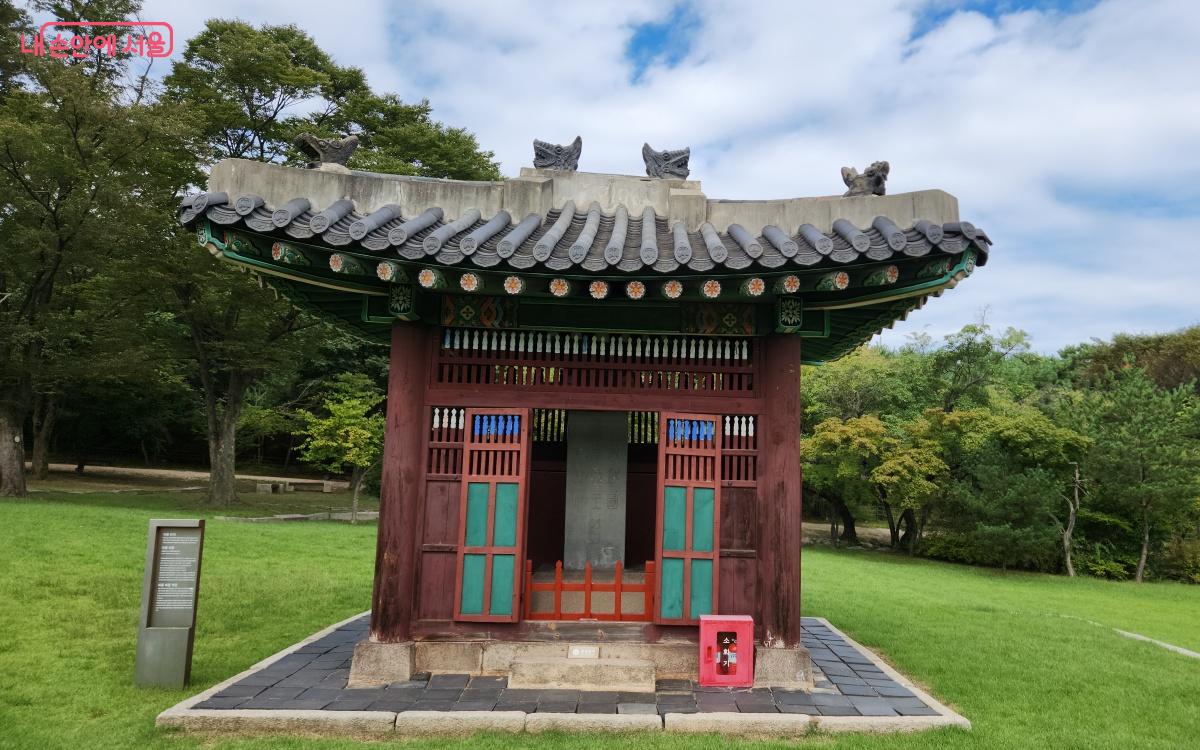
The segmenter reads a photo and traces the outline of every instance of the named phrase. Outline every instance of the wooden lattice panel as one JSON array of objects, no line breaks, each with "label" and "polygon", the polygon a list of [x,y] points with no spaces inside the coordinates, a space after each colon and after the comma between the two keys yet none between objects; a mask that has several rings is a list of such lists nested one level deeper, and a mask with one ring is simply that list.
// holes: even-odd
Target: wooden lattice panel
[{"label": "wooden lattice panel", "polygon": [[732,486],[755,487],[757,482],[757,467],[758,447],[756,431],[756,417],[752,415],[724,415],[723,420],[723,434],[721,454],[721,481],[724,486]]},{"label": "wooden lattice panel", "polygon": [[426,469],[427,477],[431,479],[459,479],[462,466],[462,453],[463,431],[465,410],[461,408],[432,407]]},{"label": "wooden lattice panel", "polygon": [[458,552],[454,619],[489,622],[510,622],[518,620],[524,556],[530,447],[530,418],[527,409],[468,409],[464,416],[462,483],[459,520],[460,540]]},{"label": "wooden lattice panel", "polygon": [[433,386],[481,386],[531,390],[567,390],[630,393],[653,391],[679,391],[702,395],[754,395],[756,388],[756,345],[751,337],[716,337],[673,335],[608,334],[484,330],[444,328],[433,374]]},{"label": "wooden lattice panel", "polygon": [[722,417],[713,415],[684,414],[665,412],[660,415],[656,558],[659,577],[655,622],[662,624],[693,624],[700,615],[714,612],[718,596],[718,577],[717,562],[719,553]]}]

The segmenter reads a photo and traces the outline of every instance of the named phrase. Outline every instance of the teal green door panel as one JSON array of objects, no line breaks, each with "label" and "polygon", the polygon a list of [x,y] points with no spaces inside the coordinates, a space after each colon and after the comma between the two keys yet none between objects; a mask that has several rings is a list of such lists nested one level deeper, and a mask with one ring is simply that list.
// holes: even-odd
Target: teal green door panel
[{"label": "teal green door panel", "polygon": [[680,619],[683,615],[684,560],[679,558],[668,558],[664,557],[662,561],[661,580],[661,599],[660,608],[661,616],[665,619]]},{"label": "teal green door panel", "polygon": [[463,614],[482,614],[483,610],[486,567],[486,555],[478,554],[465,554],[463,558],[462,589],[460,609]]},{"label": "teal green door panel", "polygon": [[713,610],[712,601],[713,581],[712,560],[708,559],[694,558],[691,562],[691,575],[690,586],[689,619],[693,619],[705,614],[711,614]]},{"label": "teal green door panel", "polygon": [[492,571],[490,597],[490,615],[512,615],[514,592],[514,555],[497,554],[492,557]]},{"label": "teal green door panel", "polygon": [[496,505],[492,546],[509,547],[516,546],[518,517],[518,483],[497,483],[496,488]]},{"label": "teal green door panel", "polygon": [[489,509],[489,483],[473,482],[468,485],[466,523],[464,541],[466,546],[473,547],[487,546],[487,533]]},{"label": "teal green door panel", "polygon": [[676,551],[685,549],[686,531],[686,489],[682,487],[668,486],[664,488],[663,509],[663,542],[662,547],[664,551],[669,550]]},{"label": "teal green door panel", "polygon": [[693,551],[711,552],[713,548],[714,514],[714,492],[713,488],[695,487],[693,491],[692,546]]}]

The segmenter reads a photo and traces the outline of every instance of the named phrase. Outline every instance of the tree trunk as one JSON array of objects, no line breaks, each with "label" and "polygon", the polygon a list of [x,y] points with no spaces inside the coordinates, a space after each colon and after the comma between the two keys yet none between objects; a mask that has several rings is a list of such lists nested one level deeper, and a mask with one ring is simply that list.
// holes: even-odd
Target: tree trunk
[{"label": "tree trunk", "polygon": [[1072,559],[1073,533],[1080,504],[1080,471],[1078,463],[1074,463],[1073,497],[1068,499],[1068,522],[1062,530],[1062,540],[1066,570],[1069,577],[1076,577]]},{"label": "tree trunk", "polygon": [[0,404],[0,497],[27,497],[27,489],[24,466],[24,449],[23,438],[24,416],[12,404]]},{"label": "tree trunk", "polygon": [[894,549],[898,548],[900,541],[897,525],[890,504],[885,502],[883,505],[885,511],[886,521],[887,519],[890,535],[890,547]]},{"label": "tree trunk", "polygon": [[365,471],[357,467],[353,467],[351,478],[352,484],[352,497],[351,524],[357,524],[360,490]]},{"label": "tree trunk", "polygon": [[38,396],[35,400],[33,416],[33,440],[31,456],[32,469],[31,473],[36,478],[42,480],[48,478],[48,458],[49,446],[55,425],[57,413],[57,401],[53,394]]},{"label": "tree trunk", "polygon": [[899,546],[912,554],[915,548],[916,526],[916,520],[914,511],[910,508],[906,508],[902,513],[900,519],[904,526],[904,530],[899,540]]},{"label": "tree trunk", "polygon": [[211,385],[211,381],[206,383],[205,393],[207,417],[210,466],[209,499],[211,503],[226,507],[237,500],[236,485],[236,432],[237,424],[244,402],[244,395],[250,383],[249,379],[235,373],[230,376],[226,392],[219,395]]},{"label": "tree trunk", "polygon": [[929,519],[930,514],[927,508],[923,508],[917,523],[915,534],[912,545],[911,552],[914,555],[918,554],[923,538],[923,532]]},{"label": "tree trunk", "polygon": [[848,506],[840,498],[832,501],[835,510],[841,519],[842,529],[840,540],[847,544],[859,545],[859,540],[857,534],[855,520],[853,515]]},{"label": "tree trunk", "polygon": [[211,503],[227,508],[237,499],[236,486],[236,462],[235,458],[236,440],[235,423],[223,418],[219,424],[215,435],[210,432],[209,441],[210,474],[209,491],[209,499]]},{"label": "tree trunk", "polygon": [[1148,518],[1144,510],[1143,512],[1142,527],[1142,541],[1139,561],[1136,570],[1135,581],[1141,584],[1144,580],[1144,576],[1148,558],[1148,552],[1150,536],[1150,526]]}]

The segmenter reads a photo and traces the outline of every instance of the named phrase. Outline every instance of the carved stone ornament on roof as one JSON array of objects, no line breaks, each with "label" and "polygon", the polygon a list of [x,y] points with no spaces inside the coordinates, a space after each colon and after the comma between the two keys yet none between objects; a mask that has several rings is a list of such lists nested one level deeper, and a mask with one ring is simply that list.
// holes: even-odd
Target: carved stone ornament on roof
[{"label": "carved stone ornament on roof", "polygon": [[690,173],[688,162],[690,158],[690,147],[685,149],[656,151],[645,142],[642,150],[647,176],[654,178],[671,178],[686,179]]},{"label": "carved stone ornament on roof", "polygon": [[886,190],[885,184],[890,170],[889,162],[885,161],[879,161],[872,163],[861,175],[854,167],[845,167],[841,169],[842,178],[848,188],[843,197],[873,195],[885,196]]},{"label": "carved stone ornament on roof", "polygon": [[554,144],[536,139],[533,141],[534,153],[533,166],[537,168],[576,172],[582,149],[582,138],[578,135],[571,144],[566,145]]},{"label": "carved stone ornament on roof", "polygon": [[348,160],[359,144],[358,136],[351,135],[341,139],[324,138],[307,133],[302,133],[295,138],[293,143],[305,156],[312,160],[307,164],[307,168],[320,169],[328,169],[332,167],[331,171],[348,171],[345,166]]}]

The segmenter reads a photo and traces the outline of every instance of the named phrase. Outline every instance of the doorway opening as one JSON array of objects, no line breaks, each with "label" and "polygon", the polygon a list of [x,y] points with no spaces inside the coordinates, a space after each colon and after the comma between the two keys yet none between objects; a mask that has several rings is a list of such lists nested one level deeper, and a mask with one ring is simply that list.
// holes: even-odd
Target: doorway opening
[{"label": "doorway opening", "polygon": [[526,543],[527,563],[523,612],[525,619],[651,621],[654,609],[657,468],[659,424],[657,412],[589,411],[533,409],[532,451]]}]

